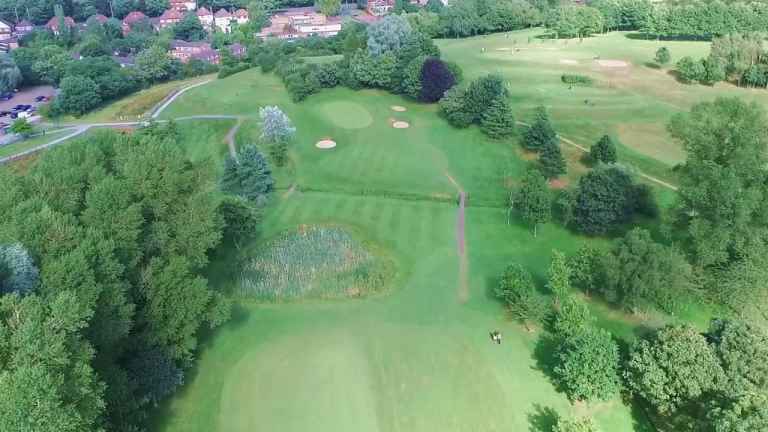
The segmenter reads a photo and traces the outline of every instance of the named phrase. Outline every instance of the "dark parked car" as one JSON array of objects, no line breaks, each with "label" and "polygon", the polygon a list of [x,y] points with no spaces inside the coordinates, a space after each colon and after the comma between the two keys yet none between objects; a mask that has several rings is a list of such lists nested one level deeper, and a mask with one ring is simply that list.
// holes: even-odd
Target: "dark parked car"
[{"label": "dark parked car", "polygon": [[44,96],[37,96],[35,99],[36,102],[43,102],[48,100],[48,97]]},{"label": "dark parked car", "polygon": [[5,101],[7,101],[13,98],[13,93],[3,93],[1,94],[0,95],[0,100]]},{"label": "dark parked car", "polygon": [[14,112],[13,111],[10,115],[11,118],[14,119],[18,118],[18,113]]},{"label": "dark parked car", "polygon": [[4,117],[9,115],[10,114],[12,113],[9,111],[0,111],[0,117]]}]

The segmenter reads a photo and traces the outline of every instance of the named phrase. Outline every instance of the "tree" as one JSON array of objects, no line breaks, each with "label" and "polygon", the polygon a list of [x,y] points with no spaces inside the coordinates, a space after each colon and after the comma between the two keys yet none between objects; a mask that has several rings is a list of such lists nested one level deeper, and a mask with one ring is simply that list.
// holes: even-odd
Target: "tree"
[{"label": "tree", "polygon": [[666,47],[661,47],[656,51],[654,59],[656,63],[662,66],[668,64],[671,59],[671,55],[669,49]]},{"label": "tree", "polygon": [[79,332],[87,323],[89,310],[81,306],[75,293],[70,290],[55,294],[47,301],[35,295],[23,297],[13,296],[0,297],[0,357],[3,361],[0,365],[0,430],[14,431],[31,430],[43,432],[72,432],[86,430],[98,430],[105,406],[103,399],[104,386],[91,366],[95,352]]},{"label": "tree", "polygon": [[604,24],[602,15],[599,10],[589,7],[568,5],[552,9],[547,15],[545,19],[545,26],[555,32],[556,37],[585,37],[597,33],[602,32]]},{"label": "tree", "polygon": [[471,82],[467,89],[464,99],[464,111],[468,113],[471,118],[473,123],[480,122],[484,114],[495,100],[500,99],[505,99],[510,95],[504,84],[504,80],[500,75],[494,74],[488,74],[477,79]]},{"label": "tree", "polygon": [[533,226],[534,234],[535,238],[537,234],[537,225],[549,222],[552,216],[550,195],[545,178],[541,174],[538,170],[532,169],[528,169],[521,183],[520,187],[514,196],[512,206],[521,216],[524,221]]},{"label": "tree", "polygon": [[577,334],[564,340],[557,354],[558,363],[554,368],[555,375],[571,400],[590,401],[606,401],[617,395],[621,389],[621,383],[619,373],[620,360],[618,346],[609,332],[603,329],[591,329]]},{"label": "tree", "polygon": [[649,402],[661,415],[675,412],[681,405],[695,401],[703,395],[714,389],[723,372],[713,351],[707,343],[706,339],[693,328],[685,326],[668,326],[656,332],[648,338],[639,340],[632,346],[625,374],[630,389],[637,395]]},{"label": "tree", "polygon": [[262,128],[260,138],[264,142],[272,144],[279,142],[286,142],[293,138],[296,131],[287,115],[277,106],[265,106],[259,110],[259,114]]},{"label": "tree", "polygon": [[716,432],[737,432],[760,431],[768,430],[768,393],[749,392],[741,395],[734,399],[727,402],[726,406],[716,408],[710,412],[710,418],[713,424],[713,430]]},{"label": "tree", "polygon": [[19,118],[13,122],[9,130],[12,133],[17,134],[25,138],[33,134],[35,129],[33,125],[26,120],[28,119],[23,118]]},{"label": "tree", "polygon": [[18,88],[21,83],[23,78],[20,70],[17,66],[12,56],[7,54],[2,54],[0,57],[0,93],[6,93]]},{"label": "tree", "polygon": [[454,127],[465,128],[472,124],[474,117],[466,108],[466,89],[456,86],[446,92],[442,99],[439,102],[441,112]]},{"label": "tree", "polygon": [[258,32],[269,24],[271,15],[277,6],[274,0],[253,0],[248,4],[248,8],[250,23],[253,27],[254,30]]},{"label": "tree", "polygon": [[11,293],[17,293],[21,295],[25,295],[31,293],[37,286],[39,282],[39,271],[28,251],[19,243],[0,246],[0,262],[3,266],[6,274],[2,278],[2,284],[0,284],[0,295]]},{"label": "tree", "polygon": [[173,26],[174,38],[189,41],[198,41],[207,38],[207,34],[195,12],[189,12],[184,15],[182,20]]},{"label": "tree", "polygon": [[443,2],[440,0],[429,0],[426,5],[426,9],[430,12],[436,13],[440,13],[445,6]]},{"label": "tree", "polygon": [[485,134],[494,139],[502,139],[513,135],[515,131],[515,121],[511,106],[505,98],[495,98],[489,105],[486,111],[482,114],[481,121],[481,129]]},{"label": "tree", "polygon": [[545,107],[540,106],[536,108],[535,119],[524,135],[524,147],[532,151],[540,151],[548,147],[556,146],[559,144],[557,135],[553,127],[548,113]]},{"label": "tree", "polygon": [[339,14],[341,7],[341,0],[315,0],[315,7],[323,14],[329,16],[334,16]]},{"label": "tree", "polygon": [[768,332],[757,326],[740,320],[718,319],[711,322],[707,337],[723,369],[725,381],[718,386],[718,390],[724,394],[726,398],[736,398],[740,395],[759,392],[764,393],[768,391]]},{"label": "tree", "polygon": [[136,379],[138,385],[136,391],[142,398],[146,398],[155,405],[167,397],[174,393],[175,390],[183,384],[184,380],[184,373],[171,358],[159,348],[154,347],[140,352],[132,353],[128,366],[128,369]]},{"label": "tree", "polygon": [[412,98],[417,99],[419,98],[422,91],[422,81],[421,77],[422,73],[422,69],[426,60],[426,57],[420,56],[410,61],[402,73],[402,78],[400,81],[399,85],[396,85],[398,91]]},{"label": "tree", "polygon": [[559,417],[551,432],[599,432],[597,425],[595,423],[591,418],[587,417],[576,419],[566,419]]},{"label": "tree", "polygon": [[605,234],[631,219],[636,208],[634,197],[635,188],[628,174],[616,167],[594,169],[580,179],[577,191],[573,215],[576,227],[581,232],[592,235]]},{"label": "tree", "polygon": [[589,245],[585,244],[577,251],[576,255],[569,259],[568,265],[571,270],[571,284],[575,287],[585,292],[587,296],[601,286],[603,277],[601,273],[603,267],[602,262],[604,254],[601,250]]},{"label": "tree", "polygon": [[623,238],[618,240],[611,252],[603,257],[600,272],[603,279],[599,290],[609,302],[615,303],[634,311],[648,305],[652,305],[670,313],[677,311],[681,302],[693,292],[696,286],[693,269],[687,261],[685,256],[676,249],[655,242],[647,230],[636,228],[627,233]]},{"label": "tree", "polygon": [[387,15],[382,19],[370,25],[367,30],[368,38],[367,47],[371,56],[380,56],[387,53],[399,51],[405,44],[411,35],[412,29],[407,19],[398,15]]},{"label": "tree", "polygon": [[749,250],[749,243],[760,237],[755,234],[768,226],[765,217],[768,192],[765,187],[768,176],[765,167],[768,162],[766,151],[768,124],[764,109],[755,103],[749,104],[737,98],[719,98],[712,102],[705,102],[694,106],[690,113],[675,115],[668,127],[670,133],[687,151],[687,161],[679,168],[680,184],[678,217],[697,264],[701,266],[722,266],[739,262],[740,254],[733,252]]},{"label": "tree", "polygon": [[158,45],[156,45],[140,52],[135,58],[136,68],[140,77],[145,81],[152,83],[160,81],[164,81],[170,79],[172,75],[172,60],[165,49]]},{"label": "tree", "polygon": [[247,145],[239,153],[237,159],[231,157],[227,158],[221,184],[224,191],[243,197],[255,203],[259,206],[263,206],[274,187],[274,181],[271,175],[271,171],[264,157],[254,145]]},{"label": "tree", "polygon": [[450,89],[456,84],[456,79],[451,71],[443,61],[435,57],[430,57],[423,61],[420,70],[420,90],[417,95],[420,101],[428,103],[434,103],[440,100],[445,94]]},{"label": "tree", "polygon": [[539,323],[544,319],[548,312],[549,308],[547,298],[537,291],[532,278],[529,272],[519,264],[511,264],[505,270],[495,291],[496,296],[504,301],[513,315],[528,327],[529,323]]},{"label": "tree", "polygon": [[556,335],[563,339],[570,339],[588,330],[595,319],[590,312],[588,306],[582,301],[570,295],[563,300],[553,322],[553,330]]},{"label": "tree", "polygon": [[571,287],[570,283],[571,271],[567,263],[565,255],[561,251],[553,250],[552,259],[549,269],[547,287],[554,297],[555,305],[559,308],[563,301],[570,296]]},{"label": "tree", "polygon": [[143,10],[147,15],[152,17],[161,15],[163,12],[169,8],[169,0],[143,0]]},{"label": "tree", "polygon": [[540,169],[545,176],[550,179],[556,178],[566,173],[567,171],[567,167],[566,162],[562,154],[559,143],[549,145],[543,148],[539,156],[539,165]]},{"label": "tree", "polygon": [[611,136],[605,134],[600,140],[591,147],[590,152],[590,159],[594,162],[599,162],[607,164],[612,164],[617,162],[617,152],[615,143]]},{"label": "tree", "polygon": [[67,76],[61,82],[60,88],[61,92],[55,101],[56,106],[64,112],[80,116],[94,108],[101,103],[101,98],[97,91],[96,83],[91,78],[76,76]]},{"label": "tree", "polygon": [[676,65],[677,72],[679,77],[683,82],[690,83],[701,81],[706,79],[706,70],[701,62],[697,61],[690,57],[687,56],[680,59]]}]

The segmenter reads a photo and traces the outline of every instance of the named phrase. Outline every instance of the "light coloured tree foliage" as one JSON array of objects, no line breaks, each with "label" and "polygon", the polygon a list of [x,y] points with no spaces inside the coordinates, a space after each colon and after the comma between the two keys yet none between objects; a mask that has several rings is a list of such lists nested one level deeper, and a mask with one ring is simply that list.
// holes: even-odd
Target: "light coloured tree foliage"
[{"label": "light coloured tree foliage", "polygon": [[368,50],[371,55],[378,56],[393,51],[397,52],[406,42],[411,35],[412,31],[411,25],[406,18],[396,15],[387,15],[384,19],[372,24],[368,28]]},{"label": "light coloured tree foliage", "polygon": [[22,83],[22,74],[11,56],[7,54],[0,55],[0,92],[10,92],[17,88]]},{"label": "light coloured tree foliage", "polygon": [[279,107],[275,106],[267,106],[260,109],[259,113],[262,125],[262,129],[260,137],[264,142],[272,144],[287,141],[292,138],[296,131],[287,115],[281,111]]},{"label": "light coloured tree foliage", "polygon": [[13,244],[0,246],[0,260],[4,263],[8,270],[8,276],[6,280],[0,281],[0,294],[15,292],[21,294],[26,294],[30,292],[37,286],[39,279],[39,272],[32,258],[22,244],[17,243]]}]

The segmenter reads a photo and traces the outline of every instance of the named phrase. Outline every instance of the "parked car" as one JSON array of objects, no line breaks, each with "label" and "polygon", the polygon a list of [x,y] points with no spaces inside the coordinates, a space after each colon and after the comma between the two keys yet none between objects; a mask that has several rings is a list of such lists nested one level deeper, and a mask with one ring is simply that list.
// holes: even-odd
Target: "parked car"
[{"label": "parked car", "polygon": [[37,96],[35,99],[36,102],[43,102],[48,101],[48,97],[46,96]]},{"label": "parked car", "polygon": [[14,119],[18,118],[18,113],[16,112],[12,112],[10,115],[11,118]]},{"label": "parked car", "polygon": [[0,100],[5,101],[7,101],[13,98],[14,96],[14,94],[9,92],[8,93],[4,93],[0,94]]},{"label": "parked car", "polygon": [[0,117],[4,117],[9,115],[10,114],[12,113],[9,111],[0,111]]}]

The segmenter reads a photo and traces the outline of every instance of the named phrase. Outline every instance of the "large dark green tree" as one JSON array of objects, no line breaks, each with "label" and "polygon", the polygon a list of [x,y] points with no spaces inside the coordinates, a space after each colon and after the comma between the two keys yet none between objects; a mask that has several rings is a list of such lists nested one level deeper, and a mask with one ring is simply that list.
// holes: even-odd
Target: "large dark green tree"
[{"label": "large dark green tree", "polygon": [[549,303],[546,297],[537,291],[531,275],[524,267],[519,264],[511,264],[505,270],[499,281],[495,291],[496,296],[504,301],[513,315],[527,326],[531,323],[541,323],[546,316],[549,310]]},{"label": "large dark green tree", "polygon": [[616,145],[612,137],[608,135],[604,135],[598,142],[592,145],[589,155],[591,160],[594,162],[599,162],[607,164],[617,163],[617,154]]},{"label": "large dark green tree", "polygon": [[541,106],[536,109],[534,120],[525,133],[523,143],[524,147],[533,151],[540,151],[547,147],[559,145],[557,134],[552,125],[550,117],[545,107]]},{"label": "large dark green tree", "polygon": [[515,133],[515,121],[511,106],[505,98],[498,98],[491,102],[491,103],[482,115],[480,125],[483,132],[490,137],[494,139],[503,139],[509,137]]},{"label": "large dark green tree", "polygon": [[245,198],[260,206],[264,204],[274,188],[274,181],[271,175],[271,170],[265,158],[254,145],[248,145],[239,152],[237,158],[229,157],[225,163],[224,173],[221,182],[222,190]]},{"label": "large dark green tree", "polygon": [[556,178],[566,173],[567,171],[567,165],[562,153],[559,142],[548,145],[541,150],[539,156],[539,168],[544,176],[550,179]]}]

